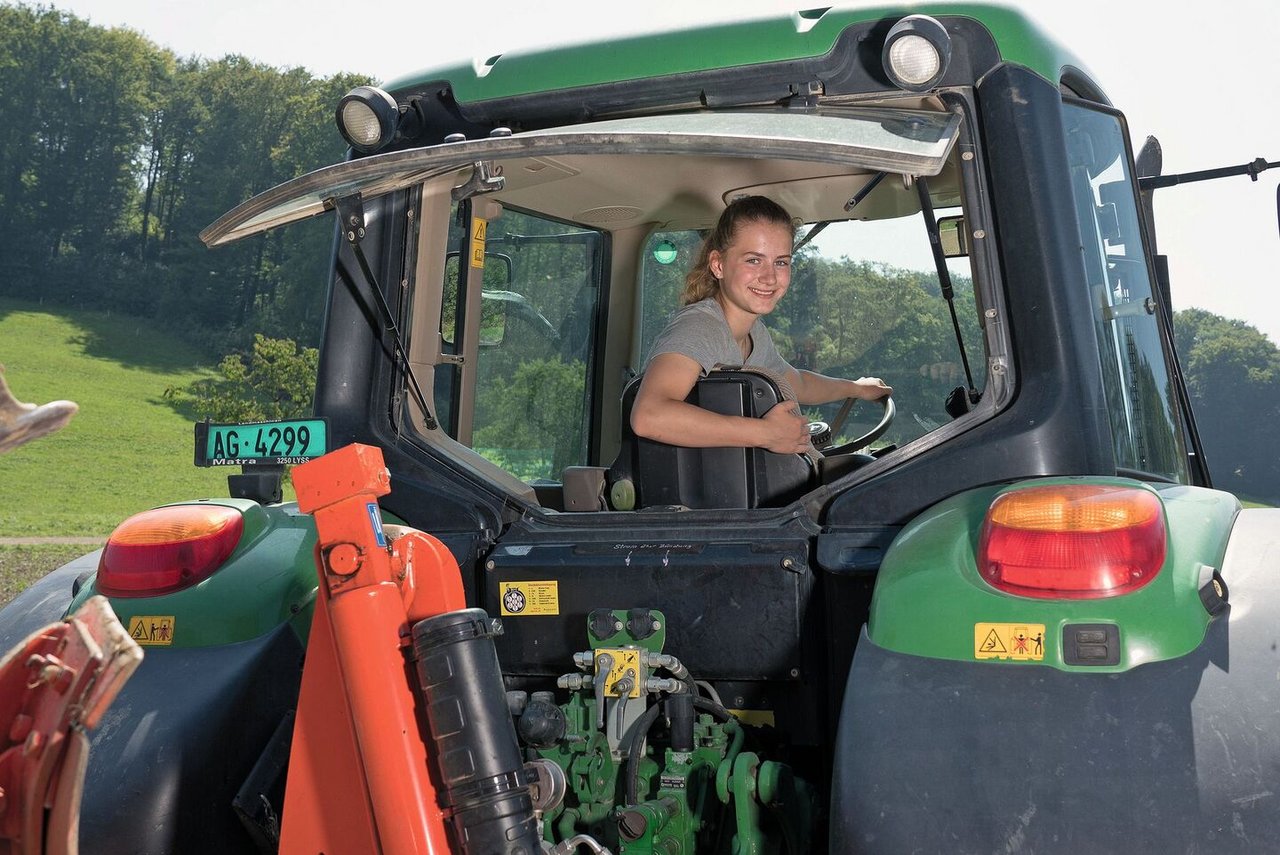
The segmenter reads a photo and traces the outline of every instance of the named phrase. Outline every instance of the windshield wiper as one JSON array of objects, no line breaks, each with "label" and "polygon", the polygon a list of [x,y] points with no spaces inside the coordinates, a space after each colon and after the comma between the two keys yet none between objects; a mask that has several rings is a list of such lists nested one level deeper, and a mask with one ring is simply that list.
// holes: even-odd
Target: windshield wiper
[{"label": "windshield wiper", "polygon": [[[879,172],[860,188],[844,207],[845,212],[850,212],[889,174],[885,172]],[[810,242],[836,220],[827,220],[815,224],[793,248],[793,255]]]}]

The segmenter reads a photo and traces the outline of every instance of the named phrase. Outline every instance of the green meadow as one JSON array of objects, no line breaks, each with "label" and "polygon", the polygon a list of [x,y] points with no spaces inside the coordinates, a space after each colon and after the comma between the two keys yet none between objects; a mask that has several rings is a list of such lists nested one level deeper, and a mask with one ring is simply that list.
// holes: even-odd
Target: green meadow
[{"label": "green meadow", "polygon": [[10,388],[17,400],[40,404],[59,399],[74,401],[80,409],[66,428],[0,456],[0,537],[105,537],[127,516],[162,503],[205,496],[226,495],[227,468],[199,469],[193,465],[193,421],[196,417],[174,392],[198,379],[212,375],[219,358],[197,350],[153,322],[98,312],[80,312],[0,298],[0,359]]}]

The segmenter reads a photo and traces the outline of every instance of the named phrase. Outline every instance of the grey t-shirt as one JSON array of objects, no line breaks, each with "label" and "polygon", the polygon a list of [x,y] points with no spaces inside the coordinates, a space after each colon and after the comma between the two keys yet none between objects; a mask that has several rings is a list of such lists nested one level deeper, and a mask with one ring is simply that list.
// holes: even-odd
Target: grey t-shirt
[{"label": "grey t-shirt", "polygon": [[721,307],[714,298],[709,298],[684,307],[673,314],[667,326],[654,342],[648,356],[648,362],[661,353],[676,353],[690,357],[699,364],[704,375],[718,366],[740,366],[761,369],[773,376],[783,387],[785,395],[790,386],[788,382],[789,372],[793,370],[776,349],[768,330],[761,319],[757,318],[750,331],[752,346],[751,353],[744,362]]}]

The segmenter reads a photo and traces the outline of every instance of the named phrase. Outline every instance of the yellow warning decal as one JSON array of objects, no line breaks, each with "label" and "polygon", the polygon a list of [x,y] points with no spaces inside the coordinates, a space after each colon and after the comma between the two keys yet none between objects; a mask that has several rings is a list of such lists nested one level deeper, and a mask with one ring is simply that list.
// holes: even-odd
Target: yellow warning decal
[{"label": "yellow warning decal", "polygon": [[128,631],[131,638],[140,645],[149,645],[168,646],[172,644],[174,638],[175,616],[135,616],[130,619]]},{"label": "yellow warning decal", "polygon": [[640,659],[641,651],[637,648],[602,648],[595,651],[596,662],[598,668],[601,661],[601,654],[609,655],[609,671],[604,684],[606,696],[621,697],[624,687],[628,698],[639,698],[642,694]]},{"label": "yellow warning decal", "polygon": [[470,267],[481,269],[484,267],[487,223],[483,218],[473,216],[472,223],[471,250]]},{"label": "yellow warning decal", "polygon": [[731,714],[742,723],[758,727],[776,727],[775,711],[766,709],[727,709]]},{"label": "yellow warning decal", "polygon": [[558,581],[533,581],[511,582],[500,582],[501,616],[559,615],[558,588]]},{"label": "yellow warning decal", "polygon": [[1045,624],[994,623],[976,623],[974,627],[974,654],[976,659],[1009,659],[1017,661],[1040,661],[1044,659]]}]

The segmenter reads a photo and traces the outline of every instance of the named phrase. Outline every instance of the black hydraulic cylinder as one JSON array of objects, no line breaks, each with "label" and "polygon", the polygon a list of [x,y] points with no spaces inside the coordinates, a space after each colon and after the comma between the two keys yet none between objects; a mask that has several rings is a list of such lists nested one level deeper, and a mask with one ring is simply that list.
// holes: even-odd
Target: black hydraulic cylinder
[{"label": "black hydraulic cylinder", "polygon": [[412,630],[418,677],[432,737],[448,815],[460,850],[467,855],[536,855],[541,847],[526,774],[512,723],[492,636],[499,631],[483,609],[466,609],[418,621]]}]

